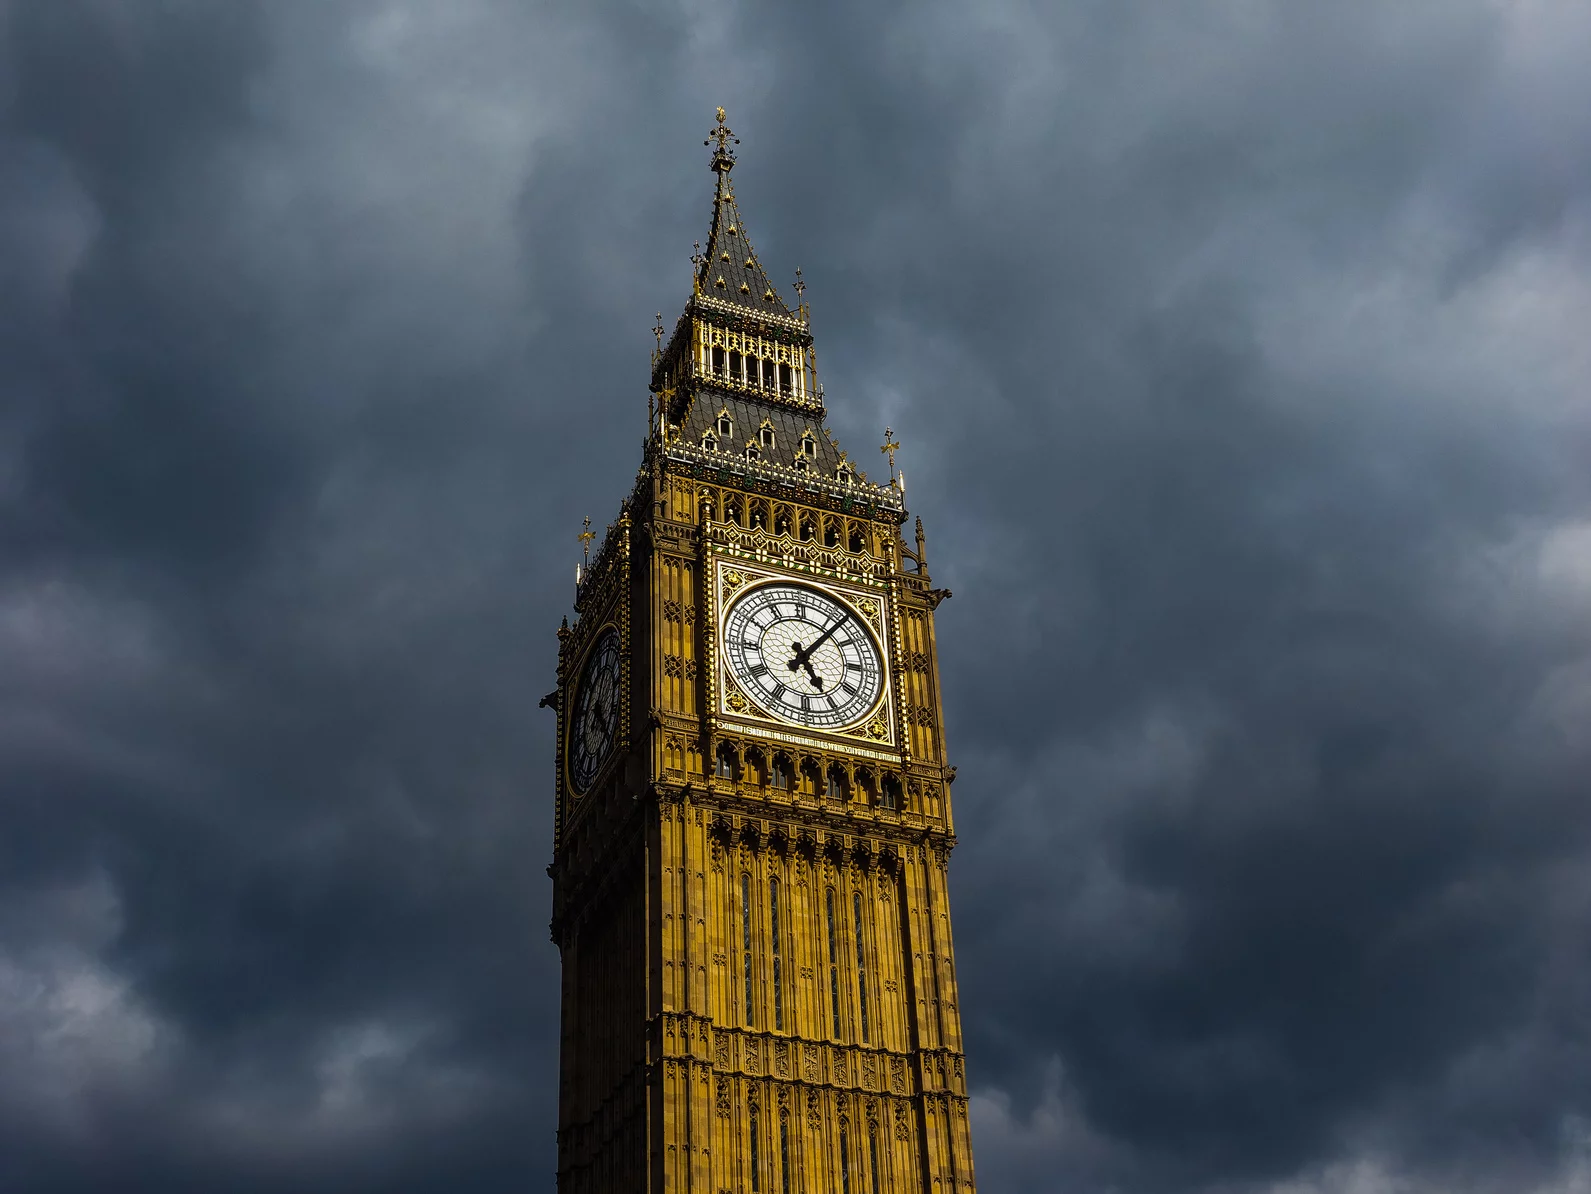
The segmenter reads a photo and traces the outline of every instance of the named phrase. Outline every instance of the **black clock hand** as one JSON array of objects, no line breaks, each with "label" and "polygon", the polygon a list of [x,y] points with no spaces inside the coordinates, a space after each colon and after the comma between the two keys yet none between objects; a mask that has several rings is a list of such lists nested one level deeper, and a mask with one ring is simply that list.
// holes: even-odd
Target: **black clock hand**
[{"label": "black clock hand", "polygon": [[803,660],[801,665],[807,673],[813,686],[821,691],[824,684],[823,678],[816,673],[810,662]]},{"label": "black clock hand", "polygon": [[794,654],[789,665],[790,670],[794,671],[798,666],[804,666],[818,647],[828,640],[844,623],[846,619],[842,615],[810,645],[803,650],[799,642],[793,643]]}]

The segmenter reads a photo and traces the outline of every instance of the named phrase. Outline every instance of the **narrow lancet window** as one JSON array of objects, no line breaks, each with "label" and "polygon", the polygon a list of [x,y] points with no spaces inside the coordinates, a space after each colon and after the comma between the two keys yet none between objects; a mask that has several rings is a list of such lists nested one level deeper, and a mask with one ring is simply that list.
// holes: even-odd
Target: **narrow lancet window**
[{"label": "narrow lancet window", "polygon": [[832,1024],[832,1034],[835,1039],[839,1039],[841,1034],[841,1013],[840,990],[837,961],[837,943],[836,939],[834,890],[830,887],[826,892],[827,938],[830,973]]},{"label": "narrow lancet window", "polygon": [[749,1156],[751,1172],[751,1189],[754,1193],[760,1191],[760,1171],[757,1109],[753,1107],[750,1119],[749,1146]]},{"label": "narrow lancet window", "polygon": [[866,968],[862,914],[863,910],[862,895],[856,891],[853,895],[853,909],[855,925],[855,942],[857,962],[858,990],[860,1013],[861,1039],[863,1043],[869,1043],[869,1025]]},{"label": "narrow lancet window", "polygon": [[781,1114],[780,1121],[780,1157],[782,1194],[790,1194],[790,1170],[788,1120],[788,1114]]},{"label": "narrow lancet window", "polygon": [[842,1186],[841,1194],[850,1194],[849,1152],[848,1147],[848,1133],[842,1126],[839,1137],[839,1145]]},{"label": "narrow lancet window", "polygon": [[779,900],[780,892],[778,879],[771,879],[769,883],[771,932],[771,950],[774,1014],[774,1026],[776,1030],[783,1030],[782,991],[781,926]]},{"label": "narrow lancet window", "polygon": [[750,1026],[754,1023],[753,1012],[753,970],[751,944],[751,899],[749,874],[743,874],[742,879],[743,976],[744,992],[745,1024]]},{"label": "narrow lancet window", "polygon": [[877,1124],[869,1124],[869,1155],[871,1174],[872,1190],[873,1194],[880,1194],[880,1180],[877,1141]]}]

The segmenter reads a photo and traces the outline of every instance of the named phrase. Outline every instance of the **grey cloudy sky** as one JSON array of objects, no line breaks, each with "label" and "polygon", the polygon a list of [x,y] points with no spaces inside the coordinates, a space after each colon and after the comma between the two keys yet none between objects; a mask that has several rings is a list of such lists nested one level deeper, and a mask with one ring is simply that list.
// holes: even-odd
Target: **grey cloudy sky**
[{"label": "grey cloudy sky", "polygon": [[939,616],[961,843],[952,866],[977,1165],[984,1190],[1348,1194],[1578,1194],[1591,1185],[1591,8],[1542,0],[1372,3],[584,4],[10,0],[0,1],[0,1191],[552,1190],[558,956],[547,938],[552,721],[534,705],[550,684],[582,516],[610,520],[639,459],[653,313],[677,314],[711,205],[703,138],[720,103],[743,140],[735,187],[754,242],[778,282],[804,268],[834,429],[864,459],[893,425],[937,580],[956,592]]}]

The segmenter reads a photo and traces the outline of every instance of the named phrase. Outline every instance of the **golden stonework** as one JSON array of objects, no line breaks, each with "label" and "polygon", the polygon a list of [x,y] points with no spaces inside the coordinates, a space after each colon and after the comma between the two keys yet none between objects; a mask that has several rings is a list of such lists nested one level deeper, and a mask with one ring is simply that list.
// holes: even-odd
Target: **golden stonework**
[{"label": "golden stonework", "polygon": [[[789,309],[759,260],[729,184],[737,143],[721,108],[709,137],[714,220],[672,337],[658,319],[648,389],[655,405],[636,486],[604,539],[583,531],[575,613],[559,635],[555,777],[552,934],[563,962],[556,1184],[561,1194],[719,1194],[724,1191],[976,1194],[946,865],[954,839],[933,611],[944,596],[900,536],[908,520],[892,428],[883,437],[893,483],[871,484],[830,434],[799,269]],[[606,627],[621,631],[623,726],[576,800],[567,761],[594,749],[574,728],[600,724],[612,698],[581,692],[584,662]]]}]

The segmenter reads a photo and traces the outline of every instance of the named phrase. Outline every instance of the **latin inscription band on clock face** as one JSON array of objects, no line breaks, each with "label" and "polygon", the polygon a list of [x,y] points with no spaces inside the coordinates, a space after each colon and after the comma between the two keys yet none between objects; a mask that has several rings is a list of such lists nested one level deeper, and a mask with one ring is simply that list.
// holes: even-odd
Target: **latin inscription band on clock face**
[{"label": "latin inscription band on clock face", "polygon": [[883,687],[882,662],[873,638],[859,617],[837,598],[812,587],[776,582],[752,589],[735,600],[725,620],[723,651],[728,668],[747,696],[766,712],[785,721],[816,729],[838,729],[861,721],[875,706]]}]

